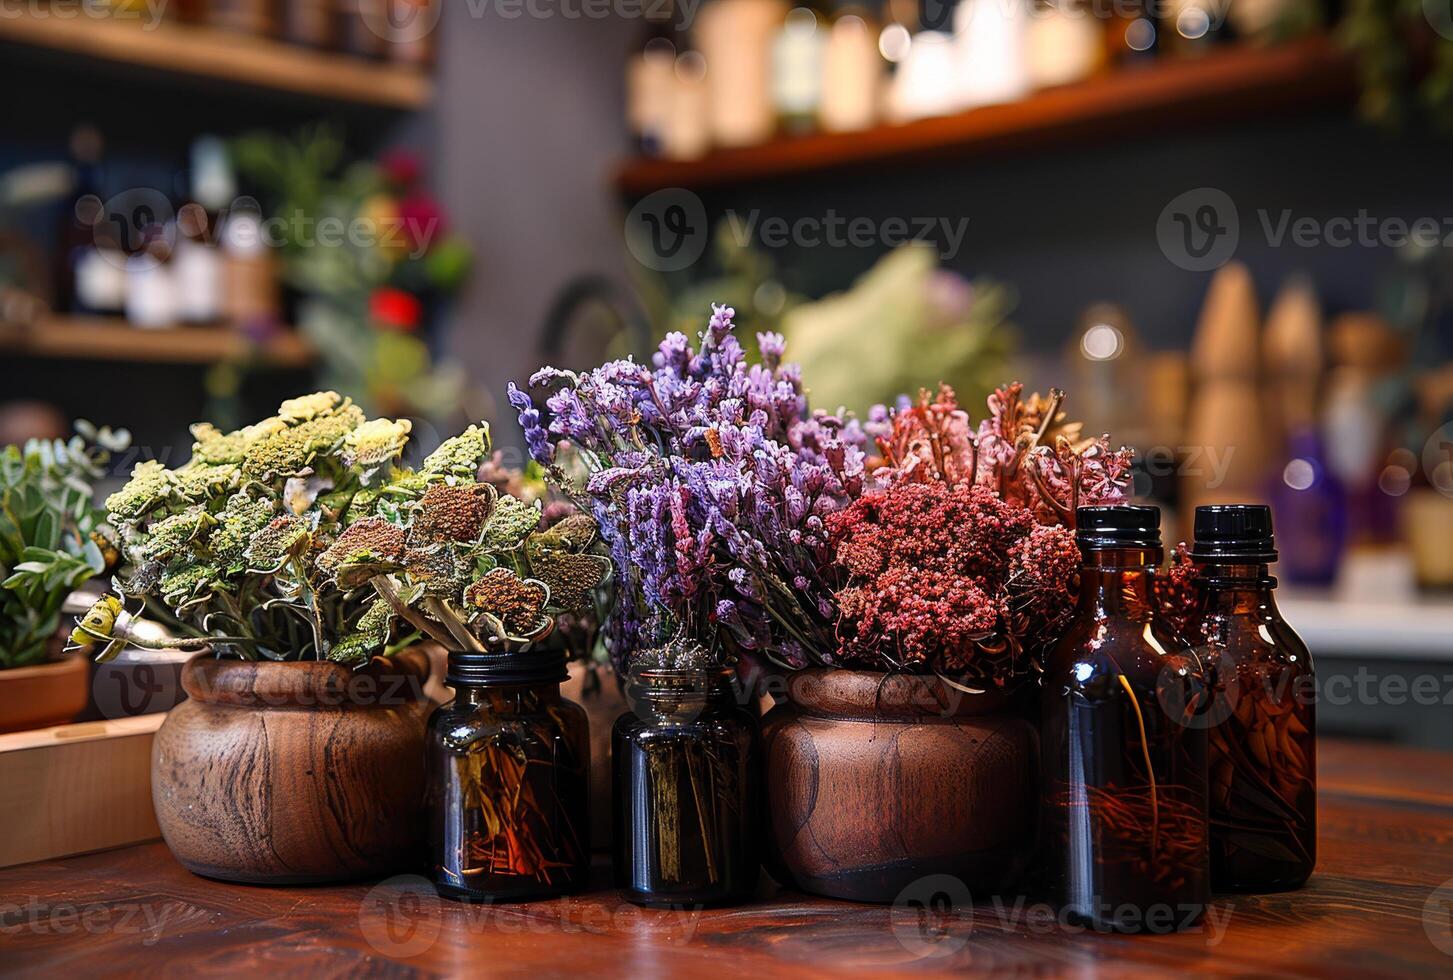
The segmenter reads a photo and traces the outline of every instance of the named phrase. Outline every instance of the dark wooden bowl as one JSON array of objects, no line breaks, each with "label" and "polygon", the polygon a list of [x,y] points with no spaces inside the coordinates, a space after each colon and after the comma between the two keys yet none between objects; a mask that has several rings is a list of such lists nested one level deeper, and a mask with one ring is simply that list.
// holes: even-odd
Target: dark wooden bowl
[{"label": "dark wooden bowl", "polygon": [[912,677],[839,669],[808,669],[788,679],[788,701],[769,712],[764,724],[773,875],[805,891],[836,898],[883,903],[895,902],[906,887],[929,875],[948,874],[959,878],[974,896],[996,894],[1022,872],[1032,842],[1035,818],[1036,734],[1022,705],[1004,696],[963,694],[935,677]]},{"label": "dark wooden bowl", "polygon": [[190,698],[173,708],[154,738],[151,789],[158,822],[167,845],[181,863],[196,874],[230,881],[275,884],[316,883],[387,874],[420,862],[425,724],[431,705],[422,690],[430,672],[427,655],[410,650],[355,671],[328,662],[284,663],[221,660],[201,654],[185,665],[181,681]]}]

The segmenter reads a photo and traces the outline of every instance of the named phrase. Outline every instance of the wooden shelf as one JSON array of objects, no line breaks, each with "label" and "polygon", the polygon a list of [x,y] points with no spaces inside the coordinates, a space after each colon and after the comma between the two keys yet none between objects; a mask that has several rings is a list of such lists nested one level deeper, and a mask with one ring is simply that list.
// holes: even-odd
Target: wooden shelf
[{"label": "wooden shelf", "polygon": [[0,332],[0,352],[17,357],[169,364],[211,364],[244,357],[255,350],[262,362],[275,368],[304,369],[315,362],[314,350],[299,336],[291,332],[278,335],[259,350],[240,333],[227,327],[181,327],[157,330],[138,329],[122,321],[105,318],[53,317],[30,329]]},{"label": "wooden shelf", "polygon": [[1328,37],[1313,37],[1270,48],[1232,48],[1195,59],[1167,60],[1036,93],[1016,103],[982,107],[953,115],[852,133],[821,134],[778,140],[756,147],[715,151],[698,161],[673,161],[643,158],[628,161],[616,172],[615,185],[625,196],[640,196],[661,188],[723,186],[845,168],[869,169],[910,159],[943,158],[1088,142],[1111,136],[1154,134],[1216,120],[1239,120],[1309,107],[1349,103],[1356,92],[1352,59]]},{"label": "wooden shelf", "polygon": [[346,55],[322,52],[256,37],[198,26],[166,22],[148,27],[141,22],[82,17],[60,18],[33,11],[0,16],[0,40],[158,71],[218,80],[238,85],[305,95],[334,101],[402,109],[418,109],[431,102],[434,86],[428,74],[414,67],[377,63]]}]

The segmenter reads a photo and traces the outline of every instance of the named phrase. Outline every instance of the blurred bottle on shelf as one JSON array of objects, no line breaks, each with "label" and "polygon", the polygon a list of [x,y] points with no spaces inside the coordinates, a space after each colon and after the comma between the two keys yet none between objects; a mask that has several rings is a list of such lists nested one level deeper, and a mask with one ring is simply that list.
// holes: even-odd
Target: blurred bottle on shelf
[{"label": "blurred bottle on shelf", "polygon": [[779,0],[708,0],[698,12],[694,34],[696,46],[705,60],[709,126],[712,143],[724,147],[752,146],[769,140],[777,124],[772,95],[772,42],[787,13],[787,5]]},{"label": "blurred bottle on shelf", "polygon": [[359,57],[380,60],[385,58],[389,52],[385,26],[388,18],[387,0],[336,0],[338,43],[342,50]]},{"label": "blurred bottle on shelf", "polygon": [[952,36],[945,32],[923,31],[911,36],[898,54],[898,62],[889,93],[887,113],[891,121],[899,123],[948,114],[958,110],[956,49]]},{"label": "blurred bottle on shelf", "polygon": [[666,132],[672,117],[672,106],[676,84],[675,72],[680,39],[672,23],[673,9],[670,4],[649,6],[645,11],[642,36],[627,60],[625,88],[627,119],[636,152],[649,156],[660,156],[665,154]]},{"label": "blurred bottle on shelf", "polygon": [[1344,488],[1329,466],[1326,445],[1317,429],[1321,385],[1325,366],[1321,308],[1311,280],[1297,275],[1284,283],[1269,311],[1263,344],[1263,361],[1267,387],[1266,394],[1267,428],[1276,440],[1267,489],[1283,543],[1281,573],[1288,581],[1311,585],[1329,585],[1335,580],[1346,547],[1347,517]]},{"label": "blurred bottle on shelf", "polygon": [[695,159],[705,155],[711,146],[710,100],[707,63],[701,52],[688,48],[677,53],[673,65],[667,122],[664,132],[662,148],[665,156],[672,159]]},{"label": "blurred bottle on shelf", "polygon": [[1070,342],[1069,359],[1072,368],[1075,415],[1082,419],[1087,434],[1114,433],[1118,441],[1141,449],[1149,445],[1145,396],[1145,374],[1140,338],[1127,312],[1118,304],[1099,302],[1087,307]]},{"label": "blurred bottle on shelf", "polygon": [[848,132],[868,129],[879,121],[886,65],[879,48],[879,29],[871,12],[862,0],[836,0],[823,55],[822,86],[819,119],[822,129],[829,132]]},{"label": "blurred bottle on shelf", "polygon": [[224,260],[219,244],[221,215],[237,194],[236,180],[225,144],[217,137],[205,136],[195,141],[191,151],[190,200],[178,210],[178,230],[174,263],[174,274],[178,292],[177,317],[185,324],[212,324],[222,319],[224,304],[223,294]]},{"label": "blurred bottle on shelf", "polygon": [[442,12],[442,0],[387,0],[385,11],[387,53],[390,61],[426,69],[435,63],[437,28]]},{"label": "blurred bottle on shelf", "polygon": [[73,191],[58,206],[55,231],[52,308],[59,312],[111,312],[120,306],[120,293],[112,299],[112,279],[96,266],[104,260],[99,248],[106,242],[98,241],[98,230],[105,231],[101,222],[103,205],[102,178],[103,137],[97,127],[83,122],[72,131],[68,142]]},{"label": "blurred bottle on shelf", "polygon": [[1114,13],[1108,21],[1105,33],[1107,59],[1114,65],[1127,67],[1153,60],[1159,54],[1160,38],[1160,29],[1156,19],[1151,13],[1150,0],[1125,0],[1124,4],[1117,4]]},{"label": "blurred bottle on shelf", "polygon": [[1211,282],[1193,341],[1191,360],[1195,386],[1188,417],[1187,443],[1196,458],[1188,461],[1182,476],[1183,505],[1187,513],[1202,505],[1239,502],[1256,498],[1263,485],[1269,456],[1262,403],[1259,365],[1260,317],[1254,284],[1247,268],[1239,262],[1230,262],[1218,269]]},{"label": "blurred bottle on shelf", "polygon": [[1328,375],[1322,422],[1330,469],[1346,489],[1351,539],[1353,544],[1385,544],[1397,539],[1397,499],[1378,486],[1383,462],[1390,448],[1389,427],[1392,407],[1388,400],[1397,390],[1395,376],[1405,363],[1406,352],[1402,337],[1380,316],[1372,313],[1345,313],[1333,321],[1328,337],[1334,367]]},{"label": "blurred bottle on shelf", "polygon": [[1230,4],[1216,0],[1170,0],[1163,5],[1159,35],[1163,49],[1169,54],[1179,57],[1194,57],[1205,53],[1212,47],[1227,40],[1230,33],[1226,16]]},{"label": "blurred bottle on shelf", "polygon": [[334,0],[284,0],[280,25],[282,37],[289,42],[297,45],[326,50],[332,48],[337,42],[337,13]]},{"label": "blurred bottle on shelf", "polygon": [[959,0],[953,14],[957,109],[1017,101],[1030,92],[1027,47],[1032,0]]},{"label": "blurred bottle on shelf", "polygon": [[172,261],[176,231],[175,222],[155,224],[140,230],[142,246],[127,256],[125,268],[125,317],[131,326],[140,329],[165,329],[177,326],[179,292]]},{"label": "blurred bottle on shelf", "polygon": [[280,301],[278,277],[275,259],[267,243],[260,209],[250,200],[240,199],[232,203],[222,227],[223,277],[223,318],[234,327],[252,335],[263,336],[275,329],[280,319]]},{"label": "blurred bottle on shelf", "polygon": [[271,0],[199,0],[200,21],[214,27],[262,37],[274,36],[278,29],[277,11]]},{"label": "blurred bottle on shelf", "polygon": [[1030,86],[1036,89],[1082,81],[1103,68],[1106,57],[1105,29],[1102,19],[1076,0],[1035,0],[1025,37],[1026,69]]},{"label": "blurred bottle on shelf", "polygon": [[823,95],[824,75],[824,55],[827,44],[827,32],[821,23],[818,11],[804,3],[788,11],[772,42],[772,97],[779,130],[790,135],[800,135],[811,131],[816,127]]}]

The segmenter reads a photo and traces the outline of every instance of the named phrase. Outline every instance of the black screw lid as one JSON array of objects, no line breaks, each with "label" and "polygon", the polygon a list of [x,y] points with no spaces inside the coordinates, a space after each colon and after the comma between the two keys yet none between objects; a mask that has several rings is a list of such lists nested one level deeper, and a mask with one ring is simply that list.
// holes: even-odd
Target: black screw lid
[{"label": "black screw lid", "polygon": [[1276,561],[1278,556],[1275,548],[1271,508],[1265,505],[1213,505],[1196,507],[1192,556],[1198,559],[1268,563]]},{"label": "black screw lid", "polygon": [[524,651],[492,652],[466,652],[450,651],[445,682],[452,687],[462,684],[490,686],[519,685],[561,682],[569,677],[566,656],[563,650],[536,649]]},{"label": "black screw lid", "polygon": [[1122,505],[1079,507],[1076,513],[1077,526],[1076,535],[1078,543],[1085,547],[1131,547],[1152,548],[1161,546],[1160,525],[1160,509],[1153,506]]}]

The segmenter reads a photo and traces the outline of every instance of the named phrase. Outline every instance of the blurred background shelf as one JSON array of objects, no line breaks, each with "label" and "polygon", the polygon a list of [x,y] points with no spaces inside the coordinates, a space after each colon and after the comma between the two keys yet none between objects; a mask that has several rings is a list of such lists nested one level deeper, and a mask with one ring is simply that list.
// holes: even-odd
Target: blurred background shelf
[{"label": "blurred background shelf", "polygon": [[423,108],[433,100],[433,80],[423,71],[412,66],[378,63],[347,55],[315,51],[271,40],[199,26],[170,23],[148,26],[135,22],[86,17],[59,18],[16,9],[0,19],[0,41],[164,72],[217,80],[247,87],[293,93],[339,102],[407,110]]},{"label": "blurred background shelf", "polygon": [[1362,600],[1331,592],[1289,591],[1277,601],[1280,609],[1312,651],[1313,657],[1353,657],[1363,660],[1396,660],[1453,662],[1453,596],[1427,596]]},{"label": "blurred background shelf", "polygon": [[140,330],[119,319],[75,317],[52,317],[29,330],[0,329],[0,352],[9,357],[17,357],[166,364],[211,364],[245,357],[255,350],[262,363],[275,368],[300,369],[310,367],[316,359],[313,349],[295,333],[282,333],[260,348],[255,348],[244,335],[228,327],[182,327],[160,330]]},{"label": "blurred background shelf", "polygon": [[721,186],[912,159],[937,158],[1068,144],[1119,135],[1159,135],[1168,130],[1218,120],[1238,120],[1320,106],[1351,103],[1356,90],[1352,59],[1330,37],[1314,36],[1275,47],[1228,48],[1194,59],[1161,61],[1152,66],[1115,72],[1075,84],[1044,90],[1016,103],[986,106],[951,115],[861,131],[779,139],[759,146],[716,150],[697,160],[632,159],[617,169],[616,186],[625,196],[640,196],[660,188]]}]

